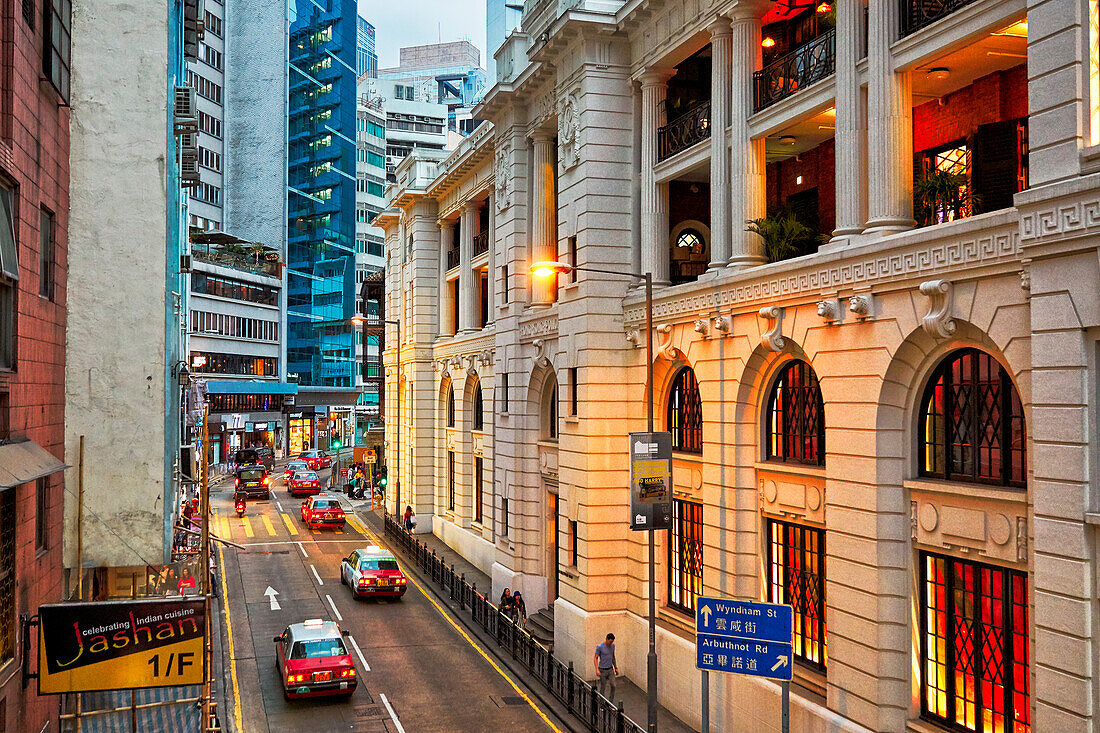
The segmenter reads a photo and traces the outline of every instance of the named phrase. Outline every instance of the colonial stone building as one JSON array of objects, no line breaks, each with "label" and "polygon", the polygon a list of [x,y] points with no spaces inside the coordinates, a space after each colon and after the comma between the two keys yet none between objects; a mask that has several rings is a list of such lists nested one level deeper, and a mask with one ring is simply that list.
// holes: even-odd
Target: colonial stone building
[{"label": "colonial stone building", "polygon": [[[1095,474],[1100,306],[1100,107],[1096,1],[1086,0],[735,2],[708,0],[528,0],[522,25],[496,54],[498,81],[476,112],[486,123],[454,152],[412,156],[400,166],[379,225],[387,229],[388,317],[402,320],[401,341],[387,340],[388,440],[400,443],[400,502],[415,507],[421,524],[494,576],[494,596],[505,586],[523,589],[530,610],[552,607],[554,653],[581,666],[607,631],[617,634],[622,672],[646,685],[646,535],[629,531],[626,434],[646,427],[645,299],[632,273],[651,272],[656,283],[654,387],[658,425],[674,439],[674,529],[658,534],[659,684],[661,703],[698,726],[701,692],[693,640],[695,600],[702,594],[780,602],[794,606],[796,656],[792,731],[1092,731],[1098,694],[1095,555],[1100,506]],[[711,675],[712,726],[725,731],[771,731],[779,727],[779,686],[755,677]],[[529,277],[530,263],[547,259],[579,267],[551,283]]]}]

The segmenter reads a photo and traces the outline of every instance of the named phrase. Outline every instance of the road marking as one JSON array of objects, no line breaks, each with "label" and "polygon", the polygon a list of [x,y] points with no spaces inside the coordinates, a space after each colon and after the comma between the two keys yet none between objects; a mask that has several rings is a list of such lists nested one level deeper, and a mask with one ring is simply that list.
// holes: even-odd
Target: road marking
[{"label": "road marking", "polygon": [[254,536],[254,532],[253,532],[249,518],[242,516],[240,519],[243,524],[246,536],[250,538]]},{"label": "road marking", "polygon": [[388,700],[384,694],[380,694],[380,698],[390,715],[399,733],[405,733],[405,731]]},{"label": "road marking", "polygon": [[320,535],[320,530],[318,529],[311,528],[311,531],[313,535]]},{"label": "road marking", "polygon": [[261,517],[267,531],[270,536],[276,536],[276,531],[267,514],[263,514]]},{"label": "road marking", "polygon": [[352,636],[349,634],[347,638],[357,655],[362,665],[365,672],[370,672],[371,668],[367,663],[358,645]]},{"label": "road marking", "polygon": [[227,517],[217,516],[217,522],[222,531],[224,538],[231,538],[232,536],[231,526]]},{"label": "road marking", "polygon": [[354,516],[350,515],[346,515],[346,520],[352,527],[355,531],[361,534],[366,535],[366,531],[362,524]]},{"label": "road marking", "polygon": [[226,577],[223,547],[218,545],[219,563],[222,569],[221,573],[223,606],[225,614],[225,621],[227,632],[227,639],[229,644],[231,680],[233,689],[233,708],[237,730],[243,730],[241,701],[239,695],[239,688],[237,676],[235,650],[233,642],[233,635],[229,605],[229,597]]},{"label": "road marking", "polygon": [[285,513],[281,513],[280,516],[281,516],[291,535],[298,535],[298,530],[292,522],[291,518]]},{"label": "road marking", "polygon": [[320,577],[314,565],[311,564],[310,566],[313,573],[316,579],[318,584],[323,586],[324,584],[323,580]]},{"label": "road marking", "polygon": [[336,621],[343,621],[342,615],[340,614],[333,601],[330,595],[326,594],[326,598],[336,617]]},{"label": "road marking", "polygon": [[276,498],[275,503],[279,511],[281,512],[284,510],[283,509],[280,502],[279,502]]},{"label": "road marking", "polygon": [[[308,554],[304,548],[304,547],[300,541],[296,543],[301,552],[303,556],[303,557],[308,559]],[[273,544],[279,544],[277,543],[270,543]]]},{"label": "road marking", "polygon": [[344,534],[343,530],[338,528],[337,528],[334,530],[335,534]]},{"label": "road marking", "polygon": [[270,610],[274,611],[282,609],[275,596],[279,593],[269,585],[263,594],[268,597],[270,604]]}]

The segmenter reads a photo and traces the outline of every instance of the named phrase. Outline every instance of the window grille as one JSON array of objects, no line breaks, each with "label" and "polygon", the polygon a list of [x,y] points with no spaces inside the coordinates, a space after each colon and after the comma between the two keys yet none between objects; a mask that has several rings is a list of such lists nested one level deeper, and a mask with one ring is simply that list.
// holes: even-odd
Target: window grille
[{"label": "window grille", "polygon": [[772,520],[768,520],[768,543],[767,580],[770,602],[792,605],[793,609],[794,635],[793,652],[796,658],[810,666],[823,670],[826,665],[825,579],[825,541],[824,530]]},{"label": "window grille", "polygon": [[668,548],[669,588],[668,606],[685,613],[694,614],[697,597],[702,593],[703,541],[702,504],[678,499],[673,501],[673,519]]},{"label": "window grille", "polygon": [[810,365],[802,360],[794,360],[784,367],[772,389],[768,403],[766,459],[823,466],[825,458],[824,409],[817,377]]},{"label": "window grille", "polygon": [[697,382],[693,370],[685,366],[677,374],[672,384],[667,411],[668,430],[672,433],[673,450],[702,454],[702,421],[701,400]]}]

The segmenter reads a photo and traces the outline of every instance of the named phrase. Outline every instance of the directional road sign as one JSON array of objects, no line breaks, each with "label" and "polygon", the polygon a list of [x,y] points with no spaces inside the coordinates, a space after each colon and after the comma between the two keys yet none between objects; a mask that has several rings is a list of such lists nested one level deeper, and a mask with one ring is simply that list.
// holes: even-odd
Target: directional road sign
[{"label": "directional road sign", "polygon": [[787,605],[713,598],[699,598],[697,602],[697,669],[727,672],[786,680],[792,679],[792,645],[793,615],[791,606]]}]

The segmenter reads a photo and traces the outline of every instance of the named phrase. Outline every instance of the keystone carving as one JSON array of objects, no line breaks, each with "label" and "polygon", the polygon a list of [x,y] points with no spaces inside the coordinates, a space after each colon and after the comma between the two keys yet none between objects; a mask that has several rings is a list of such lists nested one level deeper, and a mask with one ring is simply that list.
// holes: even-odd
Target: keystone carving
[{"label": "keystone carving", "polygon": [[657,348],[659,353],[667,359],[673,361],[678,358],[681,352],[677,348],[672,345],[673,328],[671,324],[666,323],[658,325],[656,329],[660,337]]},{"label": "keystone carving", "polygon": [[718,316],[713,319],[713,323],[714,329],[720,333],[728,335],[732,329],[732,317],[728,316]]},{"label": "keystone carving", "polygon": [[544,352],[545,343],[544,339],[536,338],[531,342],[535,349],[535,359],[537,360],[545,357]]},{"label": "keystone carving", "polygon": [[930,307],[928,313],[922,318],[922,328],[934,338],[947,338],[954,334],[956,327],[954,320],[950,317],[952,288],[951,282],[944,280],[931,280],[921,284],[919,288],[921,293],[930,299]]},{"label": "keystone carving", "polygon": [[783,309],[775,306],[767,306],[760,309],[758,314],[770,324],[770,329],[761,334],[761,344],[763,348],[769,351],[776,352],[781,351],[785,346],[785,339],[782,334],[782,329]]},{"label": "keystone carving", "polygon": [[841,316],[839,301],[834,298],[829,300],[822,300],[817,302],[817,310],[818,316],[828,323],[835,323],[839,321]]},{"label": "keystone carving", "polygon": [[869,294],[853,295],[849,300],[849,310],[861,320],[871,318],[873,314],[873,295]]},{"label": "keystone carving", "polygon": [[698,319],[694,321],[694,331],[700,334],[704,337],[708,336],[710,323],[707,319]]}]

